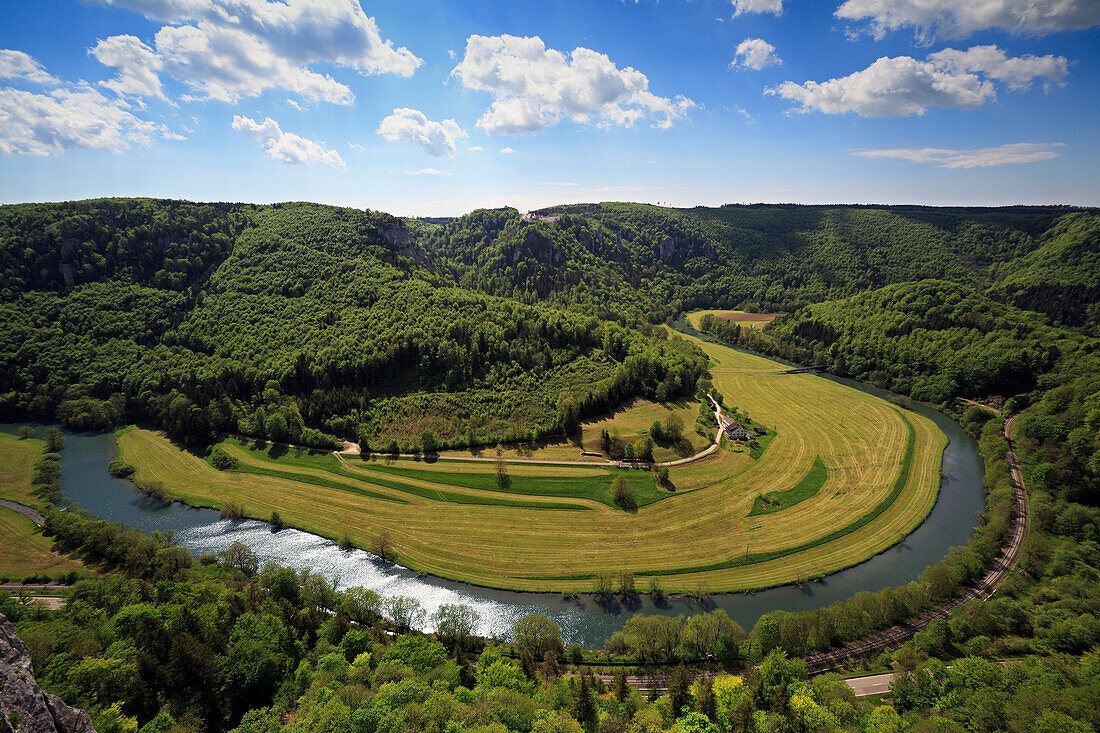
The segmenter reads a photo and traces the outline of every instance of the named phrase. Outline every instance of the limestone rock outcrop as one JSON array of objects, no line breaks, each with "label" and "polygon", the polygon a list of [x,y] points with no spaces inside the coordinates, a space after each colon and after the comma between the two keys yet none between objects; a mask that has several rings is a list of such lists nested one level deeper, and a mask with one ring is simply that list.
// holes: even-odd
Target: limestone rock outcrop
[{"label": "limestone rock outcrop", "polygon": [[41,689],[34,679],[30,656],[26,647],[16,634],[14,627],[6,617],[0,614],[0,733],[96,733],[86,712],[70,707],[58,697]]}]

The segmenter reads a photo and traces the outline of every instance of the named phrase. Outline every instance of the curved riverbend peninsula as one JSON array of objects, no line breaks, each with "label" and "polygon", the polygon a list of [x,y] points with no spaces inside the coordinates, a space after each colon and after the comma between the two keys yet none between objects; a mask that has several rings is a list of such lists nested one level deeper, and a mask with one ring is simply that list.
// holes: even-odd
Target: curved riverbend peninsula
[{"label": "curved riverbend peninsula", "polygon": [[[721,394],[727,411],[766,428],[768,435],[757,450],[723,438],[721,450],[669,471],[673,491],[657,485],[651,472],[606,466],[507,464],[508,480],[502,484],[493,463],[364,459],[282,448],[270,450],[230,439],[220,445],[239,467],[223,472],[152,431],[134,429],[119,434],[119,456],[135,467],[134,481],[141,485],[159,481],[168,495],[192,505],[219,508],[238,504],[247,516],[266,520],[274,510],[291,526],[371,550],[383,536],[392,559],[419,572],[488,587],[527,591],[587,592],[631,572],[642,592],[655,577],[665,592],[736,591],[800,582],[850,567],[896,544],[921,523],[936,502],[946,437],[932,420],[866,393],[813,374],[791,374],[775,361],[690,337],[708,355],[715,390]],[[611,484],[622,476],[632,485],[636,505],[627,512],[613,501]],[[788,498],[774,511],[753,511],[776,497]]]}]

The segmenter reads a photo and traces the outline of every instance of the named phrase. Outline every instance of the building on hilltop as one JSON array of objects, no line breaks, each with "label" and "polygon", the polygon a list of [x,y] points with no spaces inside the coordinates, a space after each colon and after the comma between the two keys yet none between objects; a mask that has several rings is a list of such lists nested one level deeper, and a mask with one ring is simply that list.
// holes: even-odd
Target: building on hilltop
[{"label": "building on hilltop", "polygon": [[554,223],[560,219],[560,216],[546,216],[538,214],[534,212],[527,212],[521,216],[521,223],[528,223],[538,221]]}]

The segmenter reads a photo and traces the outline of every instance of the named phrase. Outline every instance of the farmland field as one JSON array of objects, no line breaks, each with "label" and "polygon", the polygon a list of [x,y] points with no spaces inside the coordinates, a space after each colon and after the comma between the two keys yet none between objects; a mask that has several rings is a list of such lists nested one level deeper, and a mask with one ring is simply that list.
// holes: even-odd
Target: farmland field
[{"label": "farmland field", "polygon": [[[53,575],[84,567],[77,561],[52,551],[52,541],[39,533],[35,524],[28,518],[8,508],[0,507],[0,536],[4,550],[0,554],[0,576],[13,580],[42,573]],[[32,467],[43,446],[40,440],[19,440],[11,435],[0,433],[0,498],[18,502],[31,507],[40,503],[31,490]]]},{"label": "farmland field", "polygon": [[[713,381],[729,409],[735,408],[776,433],[757,460],[747,452],[719,451],[700,460],[670,469],[675,492],[657,488],[649,471],[623,471],[606,465],[578,466],[507,463],[508,486],[499,486],[495,461],[393,460],[264,448],[229,440],[221,447],[240,462],[238,470],[222,472],[151,431],[132,430],[119,435],[121,456],[136,467],[135,481],[161,481],[169,494],[193,504],[219,507],[230,501],[241,505],[247,515],[267,519],[275,509],[288,524],[332,538],[344,537],[369,550],[383,533],[398,563],[436,575],[490,586],[522,590],[591,591],[599,573],[633,572],[644,590],[647,576],[661,576],[665,591],[732,590],[763,587],[804,579],[850,566],[896,543],[924,519],[937,497],[945,438],[931,421],[866,394],[810,374],[779,374],[784,367],[767,359],[698,340],[710,358]],[[637,501],[636,511],[624,511],[611,501],[611,481],[620,474],[630,482]],[[749,516],[759,498],[767,493],[770,512]]]},{"label": "farmland field", "polygon": [[18,502],[32,507],[38,505],[38,498],[32,493],[31,486],[32,471],[35,460],[40,454],[44,444],[41,440],[32,439],[20,440],[11,434],[0,433],[0,498]]},{"label": "farmland field", "polygon": [[743,311],[715,310],[701,310],[688,315],[688,319],[692,326],[698,328],[700,321],[704,315],[710,314],[717,318],[739,324],[742,329],[748,328],[756,330],[761,329],[781,314],[774,313],[751,313]]}]

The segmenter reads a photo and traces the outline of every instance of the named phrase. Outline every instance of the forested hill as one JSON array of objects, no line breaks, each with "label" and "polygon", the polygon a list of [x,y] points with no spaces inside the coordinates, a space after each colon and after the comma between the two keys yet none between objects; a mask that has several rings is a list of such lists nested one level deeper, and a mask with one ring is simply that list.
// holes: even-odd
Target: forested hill
[{"label": "forested hill", "polygon": [[54,419],[85,428],[139,420],[161,425],[182,442],[202,445],[217,429],[330,446],[331,434],[378,443],[396,440],[404,447],[501,441],[556,432],[635,395],[691,393],[705,365],[700,353],[682,341],[671,341],[583,315],[472,292],[423,266],[404,226],[390,215],[308,204],[266,206],[202,205],[146,200],[0,207],[0,261],[4,262],[0,317],[0,410],[7,415]]},{"label": "forested hill", "polygon": [[521,223],[515,209],[481,210],[441,225],[417,225],[413,237],[432,259],[467,286],[508,297],[544,300],[598,312],[604,317],[639,315],[659,323],[671,312],[703,307],[746,308],[767,311],[790,311],[805,304],[843,297],[890,284],[933,278],[958,282],[1073,325],[1096,321],[1079,303],[1093,299],[1100,284],[1100,268],[1094,266],[1100,247],[1100,212],[1060,207],[955,208],[763,205],[681,209],[626,203],[551,207],[542,213],[560,215],[558,222]]},{"label": "forested hill", "polygon": [[[912,207],[731,206],[685,210],[624,203],[556,207],[557,220],[524,223],[515,209],[479,210],[453,220],[401,220],[384,213],[299,203],[264,206],[135,199],[0,206],[0,412],[89,426],[136,420],[162,425],[183,442],[201,445],[221,430],[332,446],[333,436],[404,448],[498,442],[557,433],[630,397],[690,394],[706,367],[699,351],[653,327],[692,307],[731,307],[792,312],[816,303],[868,293],[856,308],[888,307],[872,300],[893,297],[883,286],[932,278],[966,290],[952,295],[965,311],[970,294],[1045,314],[1019,318],[1023,334],[1032,319],[1096,334],[1100,279],[1100,212],[1062,207],[951,209]],[[960,363],[954,385],[891,374],[893,388],[935,400],[970,385],[975,389],[1026,390],[1053,358],[1047,348],[1025,348],[989,370],[964,344],[952,359]],[[945,308],[932,297],[919,307]]]}]

